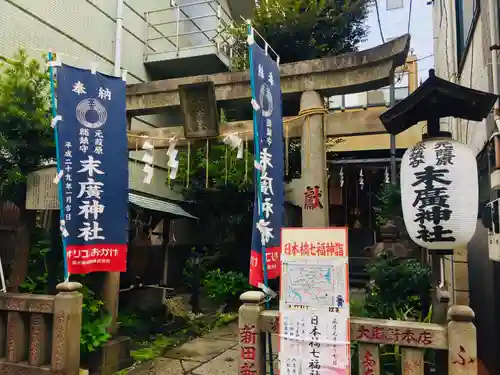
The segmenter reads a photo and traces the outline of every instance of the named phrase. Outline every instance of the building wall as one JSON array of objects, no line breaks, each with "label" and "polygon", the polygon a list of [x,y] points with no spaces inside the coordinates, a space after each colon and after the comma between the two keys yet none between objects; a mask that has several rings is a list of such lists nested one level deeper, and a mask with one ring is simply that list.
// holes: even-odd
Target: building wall
[{"label": "building wall", "polygon": [[[461,85],[484,91],[492,91],[491,71],[491,56],[489,51],[490,41],[487,1],[481,1],[485,4],[481,8],[477,23],[473,31],[472,40],[467,51],[463,62],[459,62],[457,57],[456,12],[454,0],[440,0],[434,2],[433,10],[434,28],[434,40],[436,75]],[[466,144],[478,154],[492,133],[492,116],[479,123],[475,122],[451,119],[443,119],[442,122],[451,133],[455,139]]]},{"label": "building wall", "polygon": [[[83,68],[89,68],[93,60],[98,62],[98,71],[113,75],[116,20],[116,0],[0,0],[0,55],[10,57],[20,48],[24,48],[31,57],[40,57],[51,48],[56,52],[64,63]],[[143,64],[147,29],[145,19],[145,12],[168,8],[169,0],[125,0],[123,13],[122,68],[128,71],[127,83],[148,82],[148,74]],[[162,116],[143,116],[132,123],[134,130],[147,130],[153,127],[166,125],[168,120]],[[208,5],[203,4],[197,6],[189,7],[188,16],[201,16],[210,14]],[[216,20],[212,18],[199,20],[201,28],[214,27]],[[176,20],[172,11],[158,13],[164,22]],[[183,44],[196,44],[200,35],[184,36]],[[194,27],[192,23],[182,22],[182,31],[192,31]],[[178,5],[189,4],[193,0],[177,0]],[[224,9],[228,9],[226,0],[218,0]],[[175,31],[175,24],[169,27]]]},{"label": "building wall", "polygon": [[[0,55],[10,57],[20,48],[24,48],[31,57],[39,58],[51,48],[64,63],[83,68],[90,68],[91,62],[98,61],[98,71],[108,74],[113,74],[115,56],[116,0],[0,0]],[[169,8],[169,0],[125,0],[123,14],[122,53],[122,68],[128,70],[127,83],[148,82],[148,74],[143,63],[146,44],[147,23],[144,13]],[[169,120],[166,116],[155,115],[151,116],[141,116],[132,120],[132,130],[147,130],[168,125]],[[207,16],[214,13],[207,3],[184,8],[188,17]],[[156,22],[167,22],[176,20],[176,13],[170,10],[156,13]],[[217,20],[213,17],[195,20],[201,29],[214,28]],[[182,37],[179,44],[185,46],[200,43],[200,34],[193,35]],[[155,152],[155,164],[166,168],[165,152]],[[180,22],[180,32],[189,32],[196,29],[192,22]],[[175,32],[175,24],[171,24],[160,30],[168,35]],[[228,12],[227,0],[217,0],[226,11],[221,13],[227,18]],[[166,48],[167,40],[156,41],[156,48]],[[196,1],[191,0],[177,0],[177,5],[185,5]],[[131,152],[131,158],[142,159],[142,153]],[[186,19],[186,15],[181,15],[180,19]],[[158,175],[164,173],[159,170]]]},{"label": "building wall", "polygon": [[[478,355],[480,374],[497,374],[500,370],[496,358],[500,342],[497,338],[500,327],[497,321],[500,304],[500,296],[496,286],[499,273],[498,265],[488,259],[488,237],[487,230],[479,219],[476,232],[472,240],[465,248],[455,249],[455,254],[445,259],[446,284],[451,292],[452,302],[459,304],[469,304],[475,312],[478,337]],[[434,47],[436,71],[438,76],[464,86],[488,92],[493,92],[493,85],[491,69],[491,53],[489,49],[491,42],[489,24],[488,1],[480,1],[480,9],[477,21],[472,28],[469,46],[460,60],[457,50],[459,42],[457,35],[457,14],[455,0],[435,0],[433,6]],[[484,148],[494,130],[493,119],[491,113],[485,121],[479,122],[448,118],[440,120],[444,131],[449,129],[454,139],[468,145],[478,157],[480,192],[480,201],[484,203],[494,194],[490,188],[488,161]],[[466,6],[472,6],[472,0],[467,0]]]}]

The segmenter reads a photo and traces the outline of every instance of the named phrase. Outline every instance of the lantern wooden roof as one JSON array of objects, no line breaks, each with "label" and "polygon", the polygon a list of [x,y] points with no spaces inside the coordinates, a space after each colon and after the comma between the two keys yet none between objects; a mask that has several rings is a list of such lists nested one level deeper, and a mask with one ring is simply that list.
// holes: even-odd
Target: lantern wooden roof
[{"label": "lantern wooden roof", "polygon": [[[389,133],[395,135],[406,130],[421,121],[428,121],[428,134],[439,132],[439,118],[452,117],[475,121],[482,121],[490,112],[497,98],[496,95],[458,85],[438,77],[435,74],[434,69],[431,69],[427,80],[406,98],[385,112],[379,117],[384,126]],[[437,127],[437,129],[431,129],[431,127]]]}]

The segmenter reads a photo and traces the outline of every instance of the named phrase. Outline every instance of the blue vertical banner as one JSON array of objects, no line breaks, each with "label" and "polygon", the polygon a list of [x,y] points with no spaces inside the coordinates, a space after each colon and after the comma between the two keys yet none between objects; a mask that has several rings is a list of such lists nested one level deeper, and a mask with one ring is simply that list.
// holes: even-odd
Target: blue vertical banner
[{"label": "blue vertical banner", "polygon": [[57,73],[57,114],[58,154],[60,170],[58,178],[63,190],[60,205],[62,212],[61,229],[66,242],[66,257],[69,274],[84,274],[97,271],[108,272],[126,272],[128,232],[128,160],[126,106],[126,83],[122,79],[62,64]]},{"label": "blue vertical banner", "polygon": [[252,238],[249,283],[254,286],[280,276],[281,271],[280,256],[281,229],[283,225],[284,211],[284,152],[282,106],[279,65],[254,42],[249,46],[250,62],[250,71],[252,91],[252,104],[254,109],[255,185],[254,223]]}]

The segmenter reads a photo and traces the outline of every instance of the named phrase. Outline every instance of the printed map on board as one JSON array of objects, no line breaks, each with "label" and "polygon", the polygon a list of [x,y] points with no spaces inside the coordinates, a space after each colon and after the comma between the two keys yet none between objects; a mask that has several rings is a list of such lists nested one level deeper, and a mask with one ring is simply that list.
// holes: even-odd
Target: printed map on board
[{"label": "printed map on board", "polygon": [[346,293],[346,266],[345,262],[339,262],[334,265],[310,265],[289,263],[285,274],[286,278],[284,287],[286,303],[290,304],[331,306],[342,307],[345,301]]}]

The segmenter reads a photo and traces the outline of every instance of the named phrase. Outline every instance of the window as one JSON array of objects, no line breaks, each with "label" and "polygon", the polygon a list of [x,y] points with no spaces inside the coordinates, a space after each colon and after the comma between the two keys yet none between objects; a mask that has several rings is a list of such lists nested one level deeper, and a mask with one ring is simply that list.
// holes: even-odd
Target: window
[{"label": "window", "polygon": [[399,9],[403,8],[403,0],[386,0],[387,10],[392,10]]},{"label": "window", "polygon": [[465,54],[472,37],[474,27],[476,23],[479,13],[479,0],[455,0],[456,7],[457,27],[457,50],[459,65],[462,66]]}]

